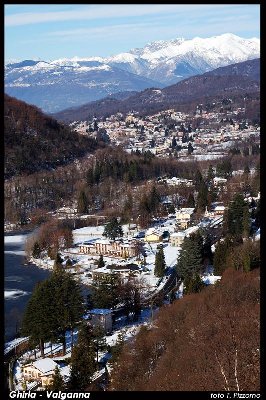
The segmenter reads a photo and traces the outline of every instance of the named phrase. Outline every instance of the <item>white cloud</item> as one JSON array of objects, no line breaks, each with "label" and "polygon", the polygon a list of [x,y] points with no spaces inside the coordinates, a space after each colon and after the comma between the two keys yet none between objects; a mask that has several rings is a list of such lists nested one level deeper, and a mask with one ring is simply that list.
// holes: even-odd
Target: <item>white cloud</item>
[{"label": "white cloud", "polygon": [[236,5],[208,5],[204,4],[198,5],[192,4],[194,5],[162,4],[120,4],[122,5],[115,4],[105,5],[78,5],[76,9],[65,11],[58,11],[58,4],[55,12],[31,12],[17,13],[5,16],[5,26],[7,27],[42,23],[77,20],[88,20],[113,18],[149,16],[158,14],[162,15],[167,14],[173,15],[175,12],[179,17],[181,13],[190,13],[208,11],[216,11],[224,9],[230,10]]}]

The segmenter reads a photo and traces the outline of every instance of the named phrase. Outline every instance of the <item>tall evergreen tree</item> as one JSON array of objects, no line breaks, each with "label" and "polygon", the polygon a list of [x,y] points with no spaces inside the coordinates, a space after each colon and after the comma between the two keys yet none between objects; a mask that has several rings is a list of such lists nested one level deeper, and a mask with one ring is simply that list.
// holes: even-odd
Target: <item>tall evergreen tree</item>
[{"label": "tall evergreen tree", "polygon": [[39,342],[41,350],[42,356],[44,356],[44,341],[55,341],[59,339],[63,344],[63,350],[65,354],[66,349],[65,334],[68,329],[72,332],[72,344],[73,342],[73,330],[82,317],[84,312],[83,301],[81,290],[78,284],[70,274],[61,269],[56,269],[49,278],[36,286],[24,312],[22,324],[22,334],[30,337],[31,341],[35,343]]},{"label": "tall evergreen tree", "polygon": [[203,178],[201,172],[197,169],[195,173],[194,178],[195,189],[198,191],[203,181]]},{"label": "tall evergreen tree", "polygon": [[105,236],[112,240],[114,240],[118,237],[124,236],[123,235],[123,231],[121,226],[118,222],[117,218],[113,217],[105,226],[103,236]]},{"label": "tall evergreen tree", "polygon": [[172,140],[172,141],[171,145],[172,149],[176,148],[177,144],[176,137],[174,136]]},{"label": "tall evergreen tree", "polygon": [[210,163],[207,174],[207,180],[208,182],[212,181],[215,176],[213,167]]},{"label": "tall evergreen tree", "polygon": [[149,198],[149,206],[150,212],[155,212],[157,209],[160,203],[160,196],[155,186],[153,186],[150,193]]},{"label": "tall evergreen tree", "polygon": [[60,269],[55,271],[52,275],[49,280],[51,286],[54,292],[54,313],[56,316],[58,323],[58,328],[57,332],[63,344],[63,351],[65,355],[66,349],[65,334],[67,330],[71,330],[71,343],[73,347],[73,331],[81,319],[84,313],[83,297],[82,294],[81,289],[77,281],[72,277],[70,273]]},{"label": "tall evergreen tree", "polygon": [[94,307],[99,308],[111,308],[115,306],[115,305],[119,303],[119,289],[121,285],[121,280],[118,274],[113,273],[109,274],[94,274],[94,275],[91,287],[92,287],[92,300]]},{"label": "tall evergreen tree", "polygon": [[195,202],[194,198],[193,193],[190,192],[186,203],[186,206],[190,208],[194,208],[195,206]]},{"label": "tall evergreen tree", "polygon": [[200,272],[202,268],[202,248],[198,237],[192,236],[190,237],[185,237],[181,250],[178,257],[176,269],[177,269],[177,273],[182,279],[189,278]]},{"label": "tall evergreen tree", "polygon": [[189,142],[188,146],[188,150],[187,151],[188,155],[191,155],[193,153],[194,149],[191,143]]},{"label": "tall evergreen tree", "polygon": [[117,340],[115,345],[111,347],[111,360],[110,360],[112,364],[116,363],[121,353],[125,343],[125,334],[121,332],[118,335]]},{"label": "tall evergreen tree", "polygon": [[250,233],[251,224],[250,219],[249,207],[247,203],[243,209],[242,225],[243,229],[243,236],[247,238],[249,237]]},{"label": "tall evergreen tree", "polygon": [[205,286],[204,282],[202,281],[199,274],[197,273],[193,276],[188,276],[184,281],[184,290],[185,294],[198,293],[202,290]]},{"label": "tall evergreen tree", "polygon": [[92,339],[92,335],[91,328],[84,323],[80,326],[78,334],[78,338],[77,342],[72,351],[70,364],[71,368],[70,367],[71,372],[70,376],[69,387],[70,390],[81,390],[86,391],[86,390],[91,382],[92,375],[96,370],[97,366],[95,360],[95,353],[94,344]]},{"label": "tall evergreen tree", "polygon": [[99,357],[99,351],[103,351],[107,349],[107,344],[104,330],[99,326],[95,326],[92,330],[92,340],[94,345],[94,349],[96,354],[96,359],[98,365]]},{"label": "tall evergreen tree", "polygon": [[56,340],[57,336],[58,322],[56,316],[56,311],[53,307],[55,306],[53,302],[54,296],[51,286],[48,280],[42,282],[37,284],[34,289],[30,299],[27,304],[25,311],[23,315],[21,330],[22,335],[29,336],[32,343],[36,345],[38,342],[40,346],[41,356],[44,357],[44,342],[49,341]]},{"label": "tall evergreen tree", "polygon": [[198,195],[197,200],[197,210],[203,212],[208,204],[208,188],[204,181],[202,181],[199,187]]},{"label": "tall evergreen tree", "polygon": [[80,191],[77,204],[77,212],[81,214],[86,214],[88,211],[88,200],[86,195],[84,191]]},{"label": "tall evergreen tree", "polygon": [[99,268],[103,268],[105,265],[105,263],[103,259],[103,255],[100,255],[98,262],[97,268],[98,267]]},{"label": "tall evergreen tree", "polygon": [[226,262],[226,260],[230,252],[230,251],[234,245],[234,243],[232,239],[228,234],[224,239],[223,241],[220,241],[216,244],[214,256],[213,258],[214,272],[217,275],[222,275],[222,274],[227,267]]},{"label": "tall evergreen tree", "polygon": [[227,211],[224,216],[224,220],[223,227],[224,231],[229,234],[234,236],[239,237],[243,236],[244,231],[247,233],[249,221],[249,216],[246,202],[244,200],[242,193],[238,193],[234,196],[233,200],[229,206]]},{"label": "tall evergreen tree", "polygon": [[226,178],[226,179],[232,176],[232,165],[230,160],[229,159],[225,159],[220,163],[217,164],[216,171],[216,175],[219,177]]},{"label": "tall evergreen tree", "polygon": [[162,246],[159,246],[159,248],[156,254],[155,258],[155,262],[154,275],[158,277],[163,277],[165,273],[166,266],[164,253],[163,248]]},{"label": "tall evergreen tree", "polygon": [[55,392],[64,391],[66,390],[66,385],[61,374],[60,373],[58,365],[55,369],[55,372],[53,376],[53,380],[52,385],[51,383],[47,389]]}]

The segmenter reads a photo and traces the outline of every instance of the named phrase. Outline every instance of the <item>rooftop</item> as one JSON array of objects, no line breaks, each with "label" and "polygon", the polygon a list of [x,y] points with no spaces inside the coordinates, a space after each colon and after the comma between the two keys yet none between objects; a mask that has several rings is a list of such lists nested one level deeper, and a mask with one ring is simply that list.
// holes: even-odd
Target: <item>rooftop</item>
[{"label": "rooftop", "polygon": [[44,358],[39,360],[38,360],[34,362],[33,363],[32,365],[39,370],[44,374],[51,373],[53,372],[56,366],[58,366],[56,362],[49,358]]}]

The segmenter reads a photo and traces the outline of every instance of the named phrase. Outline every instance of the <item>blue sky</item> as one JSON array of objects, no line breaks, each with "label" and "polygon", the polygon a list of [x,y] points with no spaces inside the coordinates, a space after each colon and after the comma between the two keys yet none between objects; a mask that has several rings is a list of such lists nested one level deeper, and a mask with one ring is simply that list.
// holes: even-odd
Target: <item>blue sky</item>
[{"label": "blue sky", "polygon": [[203,38],[218,35],[229,32],[245,38],[260,37],[260,6],[256,4],[209,4],[194,5],[178,4],[73,4],[37,4],[33,5],[27,4],[5,4],[5,60],[40,59],[48,61],[60,58],[99,56],[105,57],[124,52],[137,47],[141,47],[150,42],[157,40],[168,40],[180,37],[188,39],[198,36]]}]

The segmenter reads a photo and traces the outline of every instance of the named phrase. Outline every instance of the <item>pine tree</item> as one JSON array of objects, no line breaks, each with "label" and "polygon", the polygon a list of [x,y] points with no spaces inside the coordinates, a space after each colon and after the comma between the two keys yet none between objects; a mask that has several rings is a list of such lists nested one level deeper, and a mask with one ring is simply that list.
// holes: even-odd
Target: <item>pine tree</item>
[{"label": "pine tree", "polygon": [[98,262],[98,263],[97,267],[100,268],[104,268],[105,264],[105,263],[103,259],[103,255],[100,255]]},{"label": "pine tree", "polygon": [[133,302],[133,320],[138,320],[139,317],[141,313],[141,302],[140,291],[138,287],[135,287],[134,291]]},{"label": "pine tree", "polygon": [[125,334],[122,332],[120,332],[117,337],[117,340],[115,345],[111,347],[111,363],[114,364],[116,363],[123,349],[125,342]]},{"label": "pine tree", "polygon": [[107,346],[106,338],[105,337],[105,333],[103,329],[99,326],[95,326],[92,331],[92,340],[94,344],[94,348],[96,355],[96,360],[98,364],[99,358],[99,351],[103,351],[106,350]]},{"label": "pine tree", "polygon": [[247,203],[243,209],[242,225],[243,229],[243,236],[247,238],[248,238],[250,234],[250,230],[251,226],[250,220],[249,205],[248,207]]},{"label": "pine tree", "polygon": [[80,326],[78,334],[78,338],[77,342],[72,351],[70,364],[71,366],[71,371],[69,385],[69,390],[81,390],[85,391],[88,387],[91,382],[92,375],[96,370],[97,366],[95,360],[95,355],[94,344],[92,338],[92,333],[90,327],[84,323]]},{"label": "pine tree", "polygon": [[223,241],[219,241],[216,245],[213,261],[214,269],[214,273],[217,275],[222,275],[222,274],[227,267],[226,262],[226,260],[229,254],[232,247],[233,247],[233,243],[232,239],[228,236],[227,235]]},{"label": "pine tree", "polygon": [[72,334],[72,343],[73,341],[73,330],[81,318],[84,313],[83,298],[79,285],[70,274],[60,269],[56,269],[49,278],[36,286],[26,308],[25,312],[23,316],[22,329],[24,335],[30,336],[31,340],[35,342],[39,341],[43,357],[44,355],[44,341],[54,341],[58,339],[62,341],[64,354],[66,350],[65,335],[66,330],[71,330]]},{"label": "pine tree", "polygon": [[56,315],[58,326],[58,335],[62,342],[63,346],[63,352],[65,355],[66,349],[65,334],[67,330],[71,330],[71,343],[73,347],[73,331],[82,317],[84,313],[83,297],[80,286],[76,280],[69,273],[64,270],[59,270],[54,271],[49,280],[52,290],[54,293],[53,303],[54,301],[53,309],[55,317]]},{"label": "pine tree", "polygon": [[189,142],[188,146],[188,150],[187,151],[188,155],[191,155],[193,153],[194,149],[191,143]]},{"label": "pine tree", "polygon": [[156,254],[155,258],[155,262],[154,275],[158,277],[163,277],[165,273],[166,266],[164,254],[163,248],[164,247],[160,246]]},{"label": "pine tree", "polygon": [[207,181],[210,182],[212,181],[215,176],[213,167],[210,163],[207,174]]},{"label": "pine tree", "polygon": [[[56,316],[56,311],[53,307],[54,292],[52,291],[48,279],[42,282],[37,284],[34,289],[30,299],[27,304],[25,311],[23,315],[21,330],[22,335],[29,336],[31,342],[35,344],[39,343],[40,345],[41,356],[44,357],[44,342],[49,341],[56,340],[57,336],[58,322]],[[53,311],[51,314],[51,308]]]},{"label": "pine tree", "polygon": [[88,200],[86,195],[84,191],[82,190],[79,194],[77,205],[77,212],[81,214],[86,214],[88,211]]},{"label": "pine tree", "polygon": [[201,172],[197,169],[195,173],[194,180],[195,185],[195,189],[198,191],[203,181],[203,178]]},{"label": "pine tree", "polygon": [[171,145],[172,149],[176,148],[177,144],[176,137],[174,136],[172,140],[172,141]]},{"label": "pine tree", "polygon": [[112,240],[114,240],[118,237],[124,236],[123,235],[123,231],[121,226],[118,222],[117,218],[113,217],[105,226],[103,236],[105,236]]},{"label": "pine tree", "polygon": [[[248,207],[246,203],[242,194],[238,193],[234,196],[233,200],[229,206],[227,212],[224,216],[224,221],[223,228],[225,232],[229,234],[240,238],[243,234],[249,234],[249,227],[248,229],[250,218],[248,212]],[[245,233],[244,232],[245,229]]]},{"label": "pine tree", "polygon": [[190,208],[194,208],[195,206],[195,202],[193,194],[190,192],[186,203],[186,206]]},{"label": "pine tree", "polygon": [[150,212],[155,212],[157,209],[160,203],[160,196],[155,186],[153,186],[150,193],[149,198],[149,208]]},{"label": "pine tree", "polygon": [[112,273],[110,274],[94,274],[93,280],[91,285],[92,291],[91,297],[94,307],[99,308],[111,308],[120,302],[119,297],[119,291],[121,284],[121,280],[118,274]]},{"label": "pine tree", "polygon": [[204,282],[202,281],[199,274],[197,272],[194,276],[188,277],[185,279],[184,284],[184,288],[185,286],[184,292],[185,294],[198,293],[202,290],[205,286]]},{"label": "pine tree", "polygon": [[206,184],[202,181],[199,187],[199,190],[197,200],[197,210],[202,211],[204,211],[206,207],[208,204],[208,188]]},{"label": "pine tree", "polygon": [[51,385],[49,385],[48,390],[55,391],[53,392],[65,391],[66,387],[66,385],[63,379],[63,378],[60,373],[59,368],[60,367],[56,366],[55,371],[53,377],[53,381]]},{"label": "pine tree", "polygon": [[176,269],[177,269],[177,274],[183,279],[188,278],[186,277],[191,277],[197,273],[199,273],[202,267],[202,248],[199,241],[199,237],[190,236],[192,237],[185,237],[181,250],[178,257]]}]

